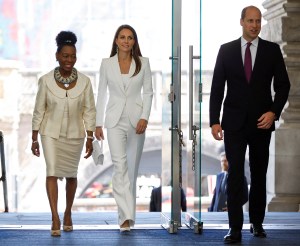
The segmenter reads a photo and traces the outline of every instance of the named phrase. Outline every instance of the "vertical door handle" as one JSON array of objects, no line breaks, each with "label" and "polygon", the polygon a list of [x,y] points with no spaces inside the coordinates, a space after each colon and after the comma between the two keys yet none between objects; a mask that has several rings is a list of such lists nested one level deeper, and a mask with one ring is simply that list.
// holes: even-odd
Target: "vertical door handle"
[{"label": "vertical door handle", "polygon": [[194,93],[193,84],[193,72],[194,74],[193,67],[193,59],[200,59],[200,56],[194,56],[193,53],[193,47],[191,44],[189,47],[189,140],[193,140],[193,131],[194,127],[193,116],[193,104],[194,100],[193,97]]}]

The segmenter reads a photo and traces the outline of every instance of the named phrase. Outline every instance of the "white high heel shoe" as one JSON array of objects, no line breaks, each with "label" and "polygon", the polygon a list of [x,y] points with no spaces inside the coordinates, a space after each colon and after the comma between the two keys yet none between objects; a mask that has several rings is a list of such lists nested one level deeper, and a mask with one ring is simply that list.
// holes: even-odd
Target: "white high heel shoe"
[{"label": "white high heel shoe", "polygon": [[129,232],[130,230],[130,225],[129,220],[128,220],[124,221],[124,222],[120,227],[120,232]]},{"label": "white high heel shoe", "polygon": [[121,227],[120,230],[120,232],[127,232],[128,231],[129,232],[130,231],[130,227]]}]

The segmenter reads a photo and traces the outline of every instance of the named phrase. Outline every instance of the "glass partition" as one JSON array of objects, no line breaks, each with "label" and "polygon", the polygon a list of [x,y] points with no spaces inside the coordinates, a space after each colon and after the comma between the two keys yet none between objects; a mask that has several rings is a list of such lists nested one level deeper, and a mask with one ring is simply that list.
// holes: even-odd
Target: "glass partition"
[{"label": "glass partition", "polygon": [[172,47],[170,61],[170,66],[172,70],[170,80],[164,84],[164,95],[162,125],[163,125],[162,136],[162,225],[171,233],[176,233],[179,228],[184,222],[198,233],[202,231],[201,214],[201,125],[201,100],[200,51],[201,53],[200,42],[201,39],[200,30],[201,23],[200,18],[201,1],[197,0],[190,1],[172,0]]},{"label": "glass partition", "polygon": [[182,12],[183,14],[182,41],[185,51],[183,56],[182,69],[187,74],[182,74],[186,83],[186,93],[182,94],[187,96],[182,107],[186,109],[181,111],[189,115],[184,115],[184,119],[186,120],[186,132],[187,146],[186,144],[187,161],[184,167],[185,178],[184,187],[186,192],[187,204],[187,211],[184,215],[185,223],[197,233],[202,233],[201,210],[201,178],[201,147],[202,143],[201,138],[201,114],[202,92],[201,69],[201,1],[194,0],[196,1],[184,1]]}]

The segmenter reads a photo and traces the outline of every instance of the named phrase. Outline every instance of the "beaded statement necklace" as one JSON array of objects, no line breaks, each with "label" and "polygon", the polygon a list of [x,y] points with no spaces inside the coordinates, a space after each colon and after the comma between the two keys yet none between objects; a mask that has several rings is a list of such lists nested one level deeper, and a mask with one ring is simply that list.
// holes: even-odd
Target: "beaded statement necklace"
[{"label": "beaded statement necklace", "polygon": [[54,77],[56,81],[63,84],[65,88],[68,88],[70,84],[71,83],[77,80],[78,76],[77,74],[77,70],[74,68],[73,68],[70,76],[66,78],[65,78],[60,74],[59,67],[56,67],[54,70]]}]

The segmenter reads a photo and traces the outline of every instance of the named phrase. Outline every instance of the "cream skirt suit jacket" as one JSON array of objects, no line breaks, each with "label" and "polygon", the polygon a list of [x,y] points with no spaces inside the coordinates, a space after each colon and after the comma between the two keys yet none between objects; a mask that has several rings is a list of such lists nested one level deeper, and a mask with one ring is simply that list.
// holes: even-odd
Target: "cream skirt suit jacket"
[{"label": "cream skirt suit jacket", "polygon": [[120,226],[125,220],[129,220],[131,226],[133,226],[135,221],[136,193],[136,182],[140,160],[143,149],[145,134],[136,134],[135,130],[139,120],[144,119],[148,121],[151,109],[153,93],[151,72],[148,58],[140,57],[142,65],[140,71],[137,75],[133,76],[136,67],[134,59],[132,60],[128,75],[126,75],[126,82],[124,82],[124,77],[121,73],[118,61],[118,56],[116,55],[110,58],[103,59],[100,68],[100,80],[98,90],[97,103],[96,126],[103,126],[107,128],[107,138],[114,168],[113,177],[112,177],[114,197],[118,206],[119,218]]},{"label": "cream skirt suit jacket", "polygon": [[38,89],[32,121],[32,130],[36,130],[40,133],[47,170],[47,176],[53,176],[61,178],[66,177],[77,177],[77,170],[86,134],[86,130],[95,132],[95,119],[96,113],[94,96],[90,79],[82,73],[78,72],[78,78],[75,87],[69,90],[61,89],[56,83],[54,76],[54,70],[41,77],[38,82]]}]

